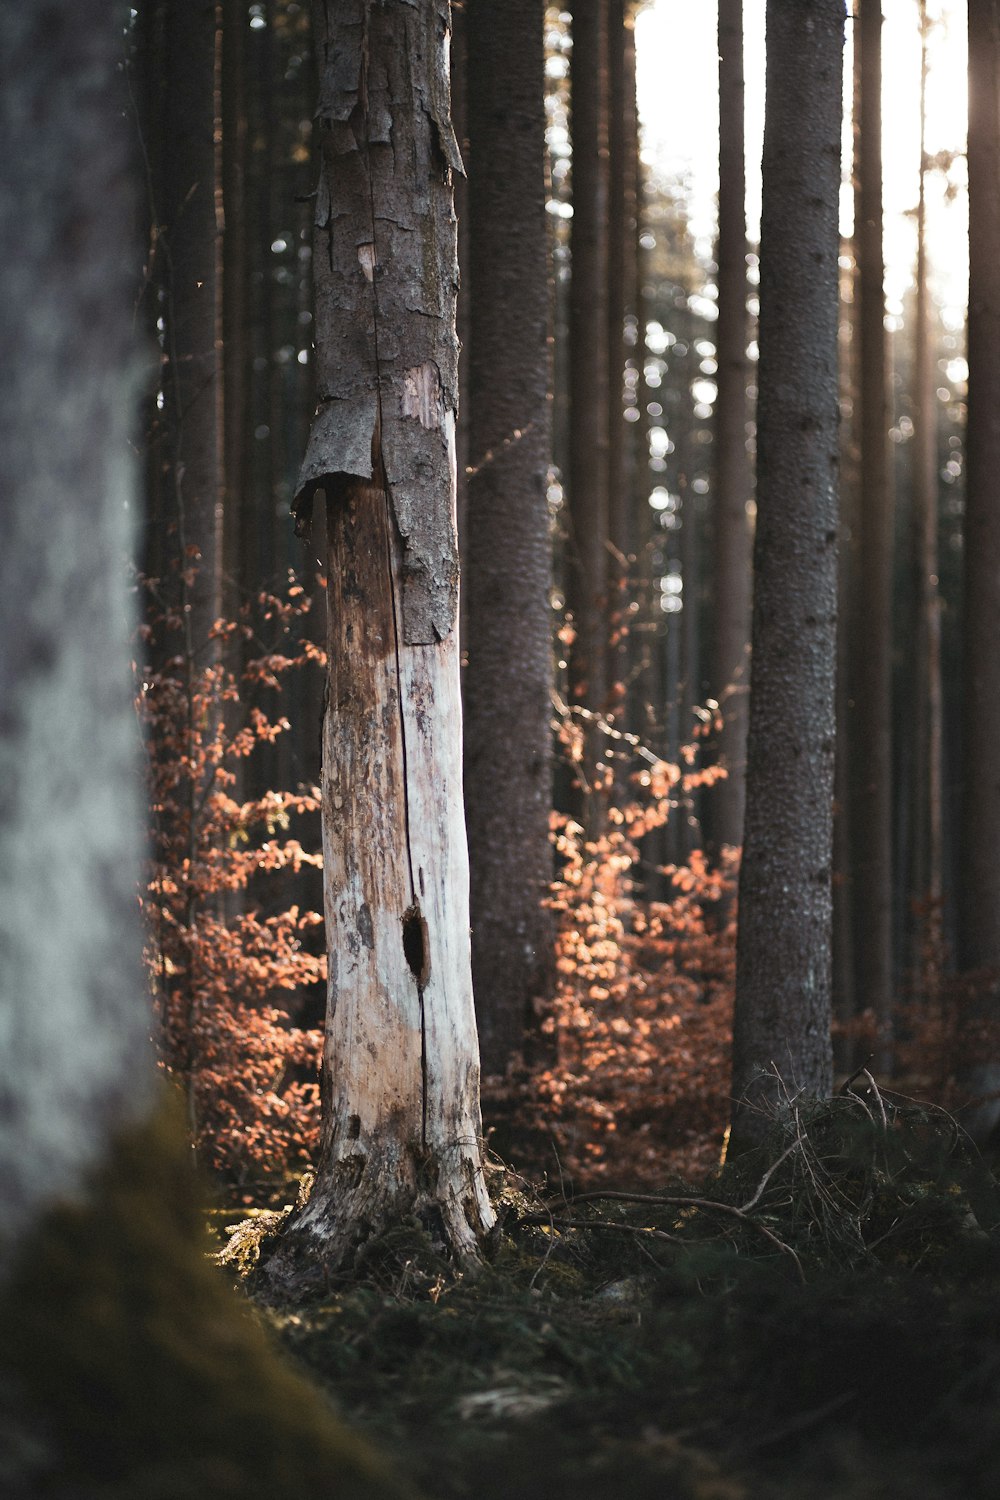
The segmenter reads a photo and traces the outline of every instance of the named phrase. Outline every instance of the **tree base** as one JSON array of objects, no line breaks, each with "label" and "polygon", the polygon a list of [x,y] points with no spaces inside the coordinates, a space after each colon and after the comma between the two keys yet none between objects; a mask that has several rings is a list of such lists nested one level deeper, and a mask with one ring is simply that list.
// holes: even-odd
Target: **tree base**
[{"label": "tree base", "polygon": [[299,1301],[324,1295],[338,1281],[366,1276],[384,1247],[390,1250],[402,1231],[416,1236],[441,1265],[466,1276],[476,1274],[494,1246],[496,1223],[488,1200],[471,1177],[442,1191],[441,1172],[434,1187],[418,1181],[402,1182],[383,1171],[362,1171],[360,1182],[346,1182],[352,1157],[338,1163],[325,1182],[319,1178],[307,1203],[293,1212],[265,1249],[253,1281],[253,1291],[268,1300]]}]

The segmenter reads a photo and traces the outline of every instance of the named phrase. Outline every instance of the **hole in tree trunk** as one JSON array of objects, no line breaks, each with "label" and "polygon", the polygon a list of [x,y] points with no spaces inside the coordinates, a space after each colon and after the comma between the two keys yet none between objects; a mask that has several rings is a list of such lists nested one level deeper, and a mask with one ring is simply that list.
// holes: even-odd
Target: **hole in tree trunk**
[{"label": "hole in tree trunk", "polygon": [[427,926],[418,904],[414,903],[405,912],[402,920],[404,953],[408,966],[421,986],[426,985],[430,971],[428,935]]}]

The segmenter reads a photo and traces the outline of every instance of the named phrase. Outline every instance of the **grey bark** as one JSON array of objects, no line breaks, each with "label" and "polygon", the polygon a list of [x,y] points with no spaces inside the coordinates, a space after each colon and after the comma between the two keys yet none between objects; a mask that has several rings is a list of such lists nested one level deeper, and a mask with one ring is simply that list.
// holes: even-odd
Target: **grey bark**
[{"label": "grey bark", "polygon": [[718,20],[720,121],[718,268],[719,314],[716,331],[718,374],[715,413],[715,479],[713,502],[712,690],[721,707],[723,728],[718,740],[718,754],[729,775],[708,798],[711,843],[716,856],[724,846],[741,844],[743,833],[752,567],[752,533],[747,507],[753,491],[753,472],[747,448],[748,397],[747,317],[742,0],[720,0]]},{"label": "grey bark", "polygon": [[223,0],[220,79],[221,97],[221,184],[224,221],[221,300],[222,315],[224,471],[222,582],[222,614],[233,620],[246,595],[242,564],[246,530],[253,520],[247,497],[249,466],[247,462],[250,357],[248,340],[249,302],[248,232],[246,192],[247,165],[246,56],[246,8],[242,0]]},{"label": "grey bark", "polygon": [[324,726],[323,803],[324,883],[329,972],[325,1054],[321,1078],[324,1112],[316,1185],[266,1269],[270,1284],[289,1292],[321,1283],[327,1269],[350,1257],[358,1242],[411,1211],[424,1214],[460,1257],[474,1257],[493,1220],[482,1171],[478,1049],[471,982],[467,848],[462,806],[455,516],[456,297],[457,263],[451,173],[462,168],[449,118],[448,1],[327,0],[315,9],[322,167],[316,213],[315,266],[318,406],[299,482],[298,507],[305,514],[317,489],[325,491],[329,581],[328,704]]},{"label": "grey bark", "polygon": [[546,995],[552,967],[552,920],[542,904],[553,871],[548,821],[551,807],[551,540],[546,487],[551,448],[550,349],[550,286],[545,186],[544,5],[541,0],[511,0],[499,10],[487,0],[472,0],[467,13],[470,245],[471,269],[477,292],[471,307],[468,422],[470,465],[464,575],[468,655],[464,684],[466,815],[470,850],[473,971],[484,1072],[501,1074],[521,1046],[533,1016],[533,1003]]},{"label": "grey bark", "polygon": [[0,1192],[5,1206],[0,1255],[4,1260],[48,1201],[75,1192],[116,1128],[136,1118],[150,1102],[152,1081],[136,896],[139,870],[137,744],[125,645],[131,619],[125,584],[136,477],[128,443],[138,370],[129,330],[136,274],[124,105],[117,69],[121,44],[102,0],[42,7],[0,3],[0,337],[7,356],[0,365],[0,992]]},{"label": "grey bark", "polygon": [[571,278],[569,316],[569,454],[567,474],[571,531],[566,601],[574,617],[577,633],[570,660],[570,687],[573,699],[599,711],[605,707],[608,684],[607,642],[608,424],[607,262],[608,258],[607,13],[603,0],[578,0],[572,7],[571,117],[573,217],[571,227]]},{"label": "grey bark", "polygon": [[969,167],[970,269],[968,336],[969,389],[965,531],[960,876],[958,898],[958,962],[971,981],[967,1020],[974,1049],[965,1066],[963,1082],[973,1103],[966,1122],[977,1138],[985,1139],[1000,1121],[1000,1047],[997,1042],[1000,1013],[1000,761],[996,752],[1000,739],[1000,537],[997,485],[1000,468],[1000,113],[1000,18],[993,0],[969,0]]},{"label": "grey bark", "polygon": [[859,52],[859,119],[856,200],[856,279],[860,414],[860,458],[859,535],[856,553],[858,618],[854,644],[856,653],[852,804],[857,1003],[873,1012],[877,1026],[876,1063],[882,1071],[890,1067],[892,1027],[892,920],[891,729],[892,720],[891,631],[893,521],[888,452],[888,404],[882,209],[881,101],[881,0],[859,0],[856,39]]},{"label": "grey bark", "polygon": [[218,656],[219,647],[210,640],[210,630],[222,611],[224,448],[223,444],[221,130],[218,115],[221,56],[216,0],[171,0],[164,10],[163,171],[159,254],[165,328],[164,405],[165,446],[163,456],[172,480],[172,510],[185,569],[195,555],[198,567],[184,593],[188,652],[199,667]]},{"label": "grey bark", "polygon": [[733,1077],[735,1146],[758,1139],[766,1110],[781,1100],[774,1069],[789,1088],[823,1096],[831,1087],[830,1007],[831,867],[837,571],[838,370],[837,357],[841,97],[845,9],[842,0],[768,0],[768,48],[761,254],[757,512],[745,841],[741,871]]}]

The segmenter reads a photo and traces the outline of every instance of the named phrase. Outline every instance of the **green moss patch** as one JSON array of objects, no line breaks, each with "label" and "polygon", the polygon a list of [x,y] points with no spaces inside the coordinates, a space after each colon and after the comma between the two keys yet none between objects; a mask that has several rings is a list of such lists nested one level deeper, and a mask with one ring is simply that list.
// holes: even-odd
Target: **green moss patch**
[{"label": "green moss patch", "polygon": [[0,1417],[10,1442],[0,1442],[0,1489],[6,1496],[47,1495],[154,1500],[205,1500],[239,1496],[273,1500],[334,1495],[350,1500],[401,1496],[405,1490],[334,1417],[328,1401],[287,1366],[248,1308],[240,1305],[221,1273],[208,1264],[206,1239],[180,1127],[166,1109],[150,1126],[124,1135],[82,1202],[52,1210],[33,1234],[0,1301]]}]

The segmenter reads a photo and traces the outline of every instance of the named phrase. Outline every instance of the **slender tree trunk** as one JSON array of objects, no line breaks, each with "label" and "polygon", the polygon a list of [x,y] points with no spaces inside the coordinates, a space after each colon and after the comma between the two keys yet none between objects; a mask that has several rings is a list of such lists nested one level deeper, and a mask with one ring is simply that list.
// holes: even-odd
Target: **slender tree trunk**
[{"label": "slender tree trunk", "polygon": [[[701,658],[700,606],[702,561],[696,496],[689,478],[690,462],[685,454],[684,467],[679,477],[679,495],[681,502],[680,559],[682,587],[682,608],[679,614],[679,658],[680,680],[678,684],[680,743],[691,743],[695,720],[695,708],[702,696],[699,665]],[[681,792],[678,811],[680,852],[682,860],[687,860],[693,850],[703,846],[697,792]]]},{"label": "slender tree trunk", "polygon": [[627,609],[629,596],[629,556],[632,549],[632,511],[627,462],[627,428],[623,414],[624,374],[627,354],[625,332],[629,287],[627,268],[634,264],[634,215],[629,201],[630,135],[630,89],[634,95],[635,79],[629,72],[627,36],[631,29],[627,0],[608,0],[608,243],[607,322],[608,370],[608,505],[607,596],[609,603],[608,707],[620,712],[624,705],[628,665]]},{"label": "slender tree trunk", "polygon": [[222,314],[224,374],[224,468],[222,598],[226,619],[233,619],[245,597],[241,565],[244,533],[252,518],[246,501],[248,424],[245,419],[250,362],[247,329],[249,318],[246,206],[247,130],[246,95],[246,8],[242,0],[223,0],[221,48],[221,186],[224,221],[223,225]]},{"label": "slender tree trunk", "polygon": [[743,828],[752,566],[752,537],[748,507],[754,485],[746,444],[748,365],[747,355],[746,256],[742,0],[719,0],[719,71],[720,127],[718,268],[719,312],[716,334],[718,371],[715,416],[712,685],[724,719],[717,750],[728,775],[709,798],[711,841],[716,858],[724,846],[742,843]]},{"label": "slender tree trunk", "polygon": [[757,514],[745,843],[741,868],[733,1081],[735,1150],[759,1138],[766,1111],[780,1103],[781,1086],[822,1096],[831,1088],[830,999],[832,805],[835,733],[834,684],[836,654],[838,407],[837,348],[841,97],[845,8],[842,0],[769,0],[767,11],[767,79],[761,256]]},{"label": "slender tree trunk", "polygon": [[407,1213],[423,1211],[460,1257],[473,1257],[493,1222],[481,1162],[478,1051],[471,980],[467,846],[462,807],[461,722],[457,628],[458,574],[455,530],[456,232],[450,177],[461,165],[449,116],[448,4],[329,0],[316,12],[316,46],[322,74],[318,114],[323,156],[316,220],[317,371],[319,404],[298,488],[300,513],[318,488],[326,493],[330,624],[328,702],[324,729],[323,820],[329,995],[322,1082],[324,1117],[316,1186],[267,1267],[270,1284],[287,1290],[321,1283],[327,1268],[349,1258],[358,1242]]},{"label": "slender tree trunk", "polygon": [[608,410],[607,273],[608,256],[607,15],[605,0],[576,0],[572,8],[571,122],[573,218],[571,228],[571,281],[569,323],[570,394],[568,483],[571,529],[567,595],[577,632],[570,663],[572,697],[596,710],[605,708],[608,690],[607,632],[608,520]]},{"label": "slender tree trunk", "polygon": [[965,534],[961,812],[961,864],[958,911],[958,962],[971,981],[968,1006],[969,1052],[962,1079],[972,1102],[966,1122],[976,1139],[985,1140],[1000,1120],[1000,861],[997,857],[1000,842],[1000,695],[1000,526],[996,490],[1000,466],[1000,91],[1000,18],[994,0],[969,0],[969,166],[970,270],[968,346],[969,392]]},{"label": "slender tree trunk", "polygon": [[891,1065],[892,1007],[892,893],[891,744],[892,698],[891,661],[892,548],[893,528],[888,456],[888,407],[882,206],[881,107],[881,0],[858,0],[857,43],[860,54],[860,107],[858,175],[856,205],[857,280],[861,415],[860,430],[860,532],[858,546],[858,613],[863,624],[856,641],[856,743],[854,753],[856,952],[860,1004],[873,1012],[877,1028],[876,1063],[884,1071]]},{"label": "slender tree trunk", "polygon": [[[840,502],[836,692],[836,734],[833,854],[833,919],[832,964],[833,1008],[838,1030],[834,1048],[835,1071],[848,1075],[854,1071],[855,1039],[851,1028],[856,1015],[855,990],[853,872],[851,857],[851,802],[850,751],[853,741],[854,704],[852,690],[852,651],[855,587],[854,551],[857,538],[856,518],[858,451],[856,433],[860,411],[855,382],[854,338],[853,259],[848,270],[841,271],[840,365],[842,402],[849,415],[841,424]],[[847,263],[853,246],[846,240],[841,245],[842,261]]]},{"label": "slender tree trunk", "polygon": [[499,10],[487,0],[472,0],[467,15],[470,160],[470,254],[477,295],[472,305],[469,416],[470,467],[465,579],[468,655],[465,679],[465,754],[466,814],[470,854],[473,970],[484,1072],[502,1073],[523,1043],[535,1001],[546,995],[552,966],[552,923],[542,903],[553,871],[548,822],[551,806],[551,549],[547,488],[551,443],[549,327],[550,291],[545,183],[544,5],[541,0],[510,0]]},{"label": "slender tree trunk", "polygon": [[174,0],[165,7],[166,87],[164,94],[164,132],[170,147],[163,154],[165,200],[161,207],[166,355],[164,402],[169,440],[168,459],[173,482],[175,514],[184,570],[194,567],[184,591],[188,654],[201,667],[219,653],[210,640],[211,627],[222,612],[222,505],[224,485],[221,259],[222,235],[219,108],[220,100],[220,32],[217,0]]},{"label": "slender tree trunk", "polygon": [[938,572],[938,506],[937,411],[931,353],[931,312],[926,234],[926,91],[928,56],[928,25],[925,0],[921,0],[921,43],[920,172],[918,198],[913,400],[915,434],[913,480],[912,548],[913,581],[913,779],[909,882],[910,900],[927,913],[922,922],[911,915],[911,958],[921,986],[933,986],[933,975],[922,972],[922,964],[939,958],[943,877],[942,792],[943,788],[942,749],[943,730]]}]

